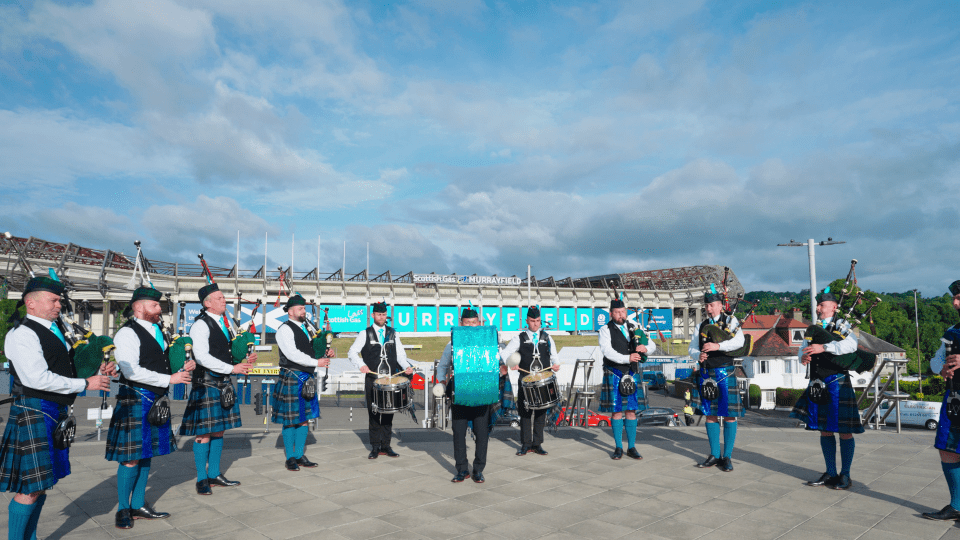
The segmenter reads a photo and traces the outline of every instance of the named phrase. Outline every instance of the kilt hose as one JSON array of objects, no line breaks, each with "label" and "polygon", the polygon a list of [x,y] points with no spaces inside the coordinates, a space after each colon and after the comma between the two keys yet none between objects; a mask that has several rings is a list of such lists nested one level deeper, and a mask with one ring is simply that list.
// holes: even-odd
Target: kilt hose
[{"label": "kilt hose", "polygon": [[[180,435],[202,435],[219,432],[242,426],[239,411],[239,398],[230,409],[224,409],[220,403],[221,390],[216,386],[198,385],[193,385],[189,395],[189,399],[180,428]],[[228,377],[227,379],[232,385],[232,379]]]},{"label": "kilt hose", "polygon": [[69,407],[37,398],[17,396],[11,407],[9,416],[0,447],[0,491],[28,494],[49,489],[61,479],[70,474],[69,449],[59,450],[53,446],[53,433],[59,421],[67,417]]},{"label": "kilt hose", "polygon": [[636,386],[636,391],[633,395],[625,397],[620,395],[619,390],[619,385],[622,372],[618,374],[611,368],[604,366],[601,390],[599,412],[614,413],[618,413],[626,411],[641,411],[647,408],[638,402],[644,397],[644,389],[643,385],[642,374],[634,372],[633,376]]},{"label": "kilt hose", "polygon": [[863,427],[855,396],[848,373],[838,373],[824,378],[826,396],[825,403],[821,404],[814,403],[809,397],[809,385],[794,407],[790,416],[806,423],[806,430],[839,433],[861,434],[865,431]]},{"label": "kilt hose", "polygon": [[270,422],[285,425],[294,425],[303,423],[311,419],[319,418],[319,409],[318,394],[308,401],[303,398],[301,394],[304,384],[315,384],[315,378],[305,373],[284,368],[280,368],[280,379],[271,397],[273,411]]},{"label": "kilt hose", "polygon": [[116,408],[111,419],[107,436],[105,460],[123,462],[150,458],[169,454],[176,451],[177,447],[170,421],[159,427],[152,425],[147,418],[151,406],[158,395],[149,390],[121,385],[119,389]]}]

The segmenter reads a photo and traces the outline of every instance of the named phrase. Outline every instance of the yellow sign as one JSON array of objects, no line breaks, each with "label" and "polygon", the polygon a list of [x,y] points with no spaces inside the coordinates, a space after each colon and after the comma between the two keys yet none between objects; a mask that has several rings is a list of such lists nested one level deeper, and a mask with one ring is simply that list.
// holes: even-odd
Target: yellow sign
[{"label": "yellow sign", "polygon": [[259,367],[257,368],[251,368],[247,375],[279,375],[280,367],[269,367],[263,368]]}]

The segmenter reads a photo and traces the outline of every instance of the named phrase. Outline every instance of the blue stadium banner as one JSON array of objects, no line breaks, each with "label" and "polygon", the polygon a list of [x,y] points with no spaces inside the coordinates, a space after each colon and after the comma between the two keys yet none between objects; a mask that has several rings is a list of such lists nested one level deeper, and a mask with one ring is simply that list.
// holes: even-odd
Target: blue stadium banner
[{"label": "blue stadium banner", "polygon": [[437,310],[435,306],[423,305],[419,305],[417,308],[417,332],[437,332]]},{"label": "blue stadium banner", "polygon": [[493,326],[499,328],[500,324],[500,308],[493,306],[481,307],[480,313],[483,325]]},{"label": "blue stadium banner", "polygon": [[459,325],[460,310],[455,306],[440,306],[439,311],[438,327],[437,332],[449,332],[451,328]]},{"label": "blue stadium banner", "polygon": [[673,321],[672,310],[668,308],[666,309],[652,309],[653,321],[650,320],[650,311],[643,312],[643,321],[642,323],[647,330],[654,333],[659,329],[663,333],[665,338],[672,338],[672,329]]},{"label": "blue stadium banner", "polygon": [[576,331],[594,331],[594,322],[592,316],[592,310],[589,308],[578,308],[576,311]]},{"label": "blue stadium banner", "polygon": [[[515,307],[504,307],[502,311],[502,321],[501,330],[506,331],[519,331],[521,328],[521,308]],[[525,319],[523,323],[525,326]]]},{"label": "blue stadium banner", "polygon": [[393,306],[392,325],[397,332],[411,332],[415,331],[415,322],[413,306],[407,305],[398,305]]},{"label": "blue stadium banner", "polygon": [[600,308],[594,308],[593,313],[593,330],[598,332],[600,328],[609,323],[610,319],[610,315],[608,310]]},{"label": "blue stadium banner", "polygon": [[[541,306],[541,323],[544,328],[552,330],[557,330],[557,307],[551,307]],[[526,313],[524,313],[524,324],[526,321]]]},{"label": "blue stadium banner", "polygon": [[569,331],[575,331],[575,317],[574,308],[565,308],[559,308],[559,313],[556,327],[558,330]]}]

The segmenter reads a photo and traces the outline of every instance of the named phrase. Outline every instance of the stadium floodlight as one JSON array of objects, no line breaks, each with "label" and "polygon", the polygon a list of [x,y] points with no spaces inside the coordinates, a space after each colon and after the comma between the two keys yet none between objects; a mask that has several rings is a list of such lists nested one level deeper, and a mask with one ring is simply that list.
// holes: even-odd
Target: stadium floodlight
[{"label": "stadium floodlight", "polygon": [[822,246],[847,243],[844,241],[834,241],[832,237],[828,237],[826,241],[817,242],[813,239],[808,239],[807,243],[797,242],[791,238],[790,243],[778,244],[778,246],[788,246],[793,247],[808,246],[810,284],[811,321],[816,321],[816,297],[817,291],[814,247],[818,244]]}]

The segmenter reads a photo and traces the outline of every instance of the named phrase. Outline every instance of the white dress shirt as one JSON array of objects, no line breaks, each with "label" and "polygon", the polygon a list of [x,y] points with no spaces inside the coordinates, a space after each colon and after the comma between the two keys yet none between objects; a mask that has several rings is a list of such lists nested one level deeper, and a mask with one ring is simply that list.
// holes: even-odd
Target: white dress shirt
[{"label": "white dress shirt", "polygon": [[[729,316],[728,327],[735,326],[736,330],[733,337],[719,343],[719,351],[724,352],[732,351],[740,348],[744,345],[745,338],[738,320],[734,315]],[[709,319],[701,322],[697,327],[696,331],[688,349],[688,353],[693,360],[698,361],[701,353],[699,349],[699,336],[701,327],[706,324],[716,324]]]},{"label": "white dress shirt", "polygon": [[[232,373],[234,366],[226,363],[212,356],[209,351],[210,330],[208,324],[203,321],[196,321],[192,325],[189,334],[193,342],[193,353],[196,363],[210,371],[222,375],[228,375]],[[213,317],[215,321],[222,316],[207,313],[207,315]],[[231,339],[225,335],[229,343]]]},{"label": "white dress shirt", "polygon": [[[363,331],[359,332],[354,342],[348,350],[348,358],[359,371],[365,364],[360,353],[366,342],[367,333],[365,328]],[[402,344],[398,335],[394,331],[394,337],[397,360],[398,365],[404,369],[410,367],[412,369],[413,365],[408,359]],[[378,326],[375,324],[368,327],[374,329],[374,333],[379,337],[379,331],[384,329],[384,335],[383,339],[386,339],[386,335],[385,326]],[[384,343],[380,343],[381,348]]]},{"label": "white dress shirt", "polygon": [[[856,351],[858,346],[858,338],[852,330],[845,339],[823,344],[824,351],[837,356],[848,354]],[[810,345],[809,340],[804,339],[804,345],[798,353],[798,357],[802,360],[804,348]],[[832,321],[833,317],[821,320],[824,325]]]},{"label": "white dress shirt", "polygon": [[[114,338],[114,343],[116,347],[114,354],[117,365],[125,379],[156,387],[169,387],[171,376],[153,371],[140,366],[140,340],[135,330],[125,326],[118,331]],[[135,324],[139,324],[152,336],[159,327],[147,321],[134,318]],[[165,339],[163,349],[167,347]]]},{"label": "white dress shirt", "polygon": [[[295,331],[288,324],[282,324],[276,333],[277,343],[280,350],[287,359],[297,364],[307,367],[316,368],[318,364],[318,360],[309,355],[305,354],[296,347],[295,338]],[[302,329],[302,322],[298,327],[310,338],[309,332]],[[295,324],[295,321],[290,321]]]},{"label": "white dress shirt", "polygon": [[[76,394],[82,392],[86,389],[86,380],[61,376],[50,371],[44,357],[39,337],[33,330],[23,324],[7,333],[4,344],[4,353],[11,362],[22,385],[35,390],[46,391],[61,394]],[[37,323],[49,328],[53,322],[28,314],[27,317]]]},{"label": "white dress shirt", "polygon": [[[615,363],[622,364],[630,364],[630,354],[625,355],[618,352],[613,348],[611,341],[610,330],[608,325],[602,325],[599,331],[599,345],[601,353],[603,357]],[[647,349],[647,355],[653,354],[656,350],[656,343],[652,340],[648,340]],[[625,335],[629,333],[626,325],[617,325],[620,328],[627,331]]]},{"label": "white dress shirt", "polygon": [[[528,329],[526,329],[511,339],[499,355],[501,362],[505,362],[510,355],[519,350],[520,344],[520,336],[526,332],[530,343],[536,338],[533,332]],[[538,336],[542,332],[546,337],[549,343],[550,356],[552,364],[558,364],[558,354],[556,346],[552,336],[541,330],[537,332]],[[551,366],[543,365],[544,369]]]}]

